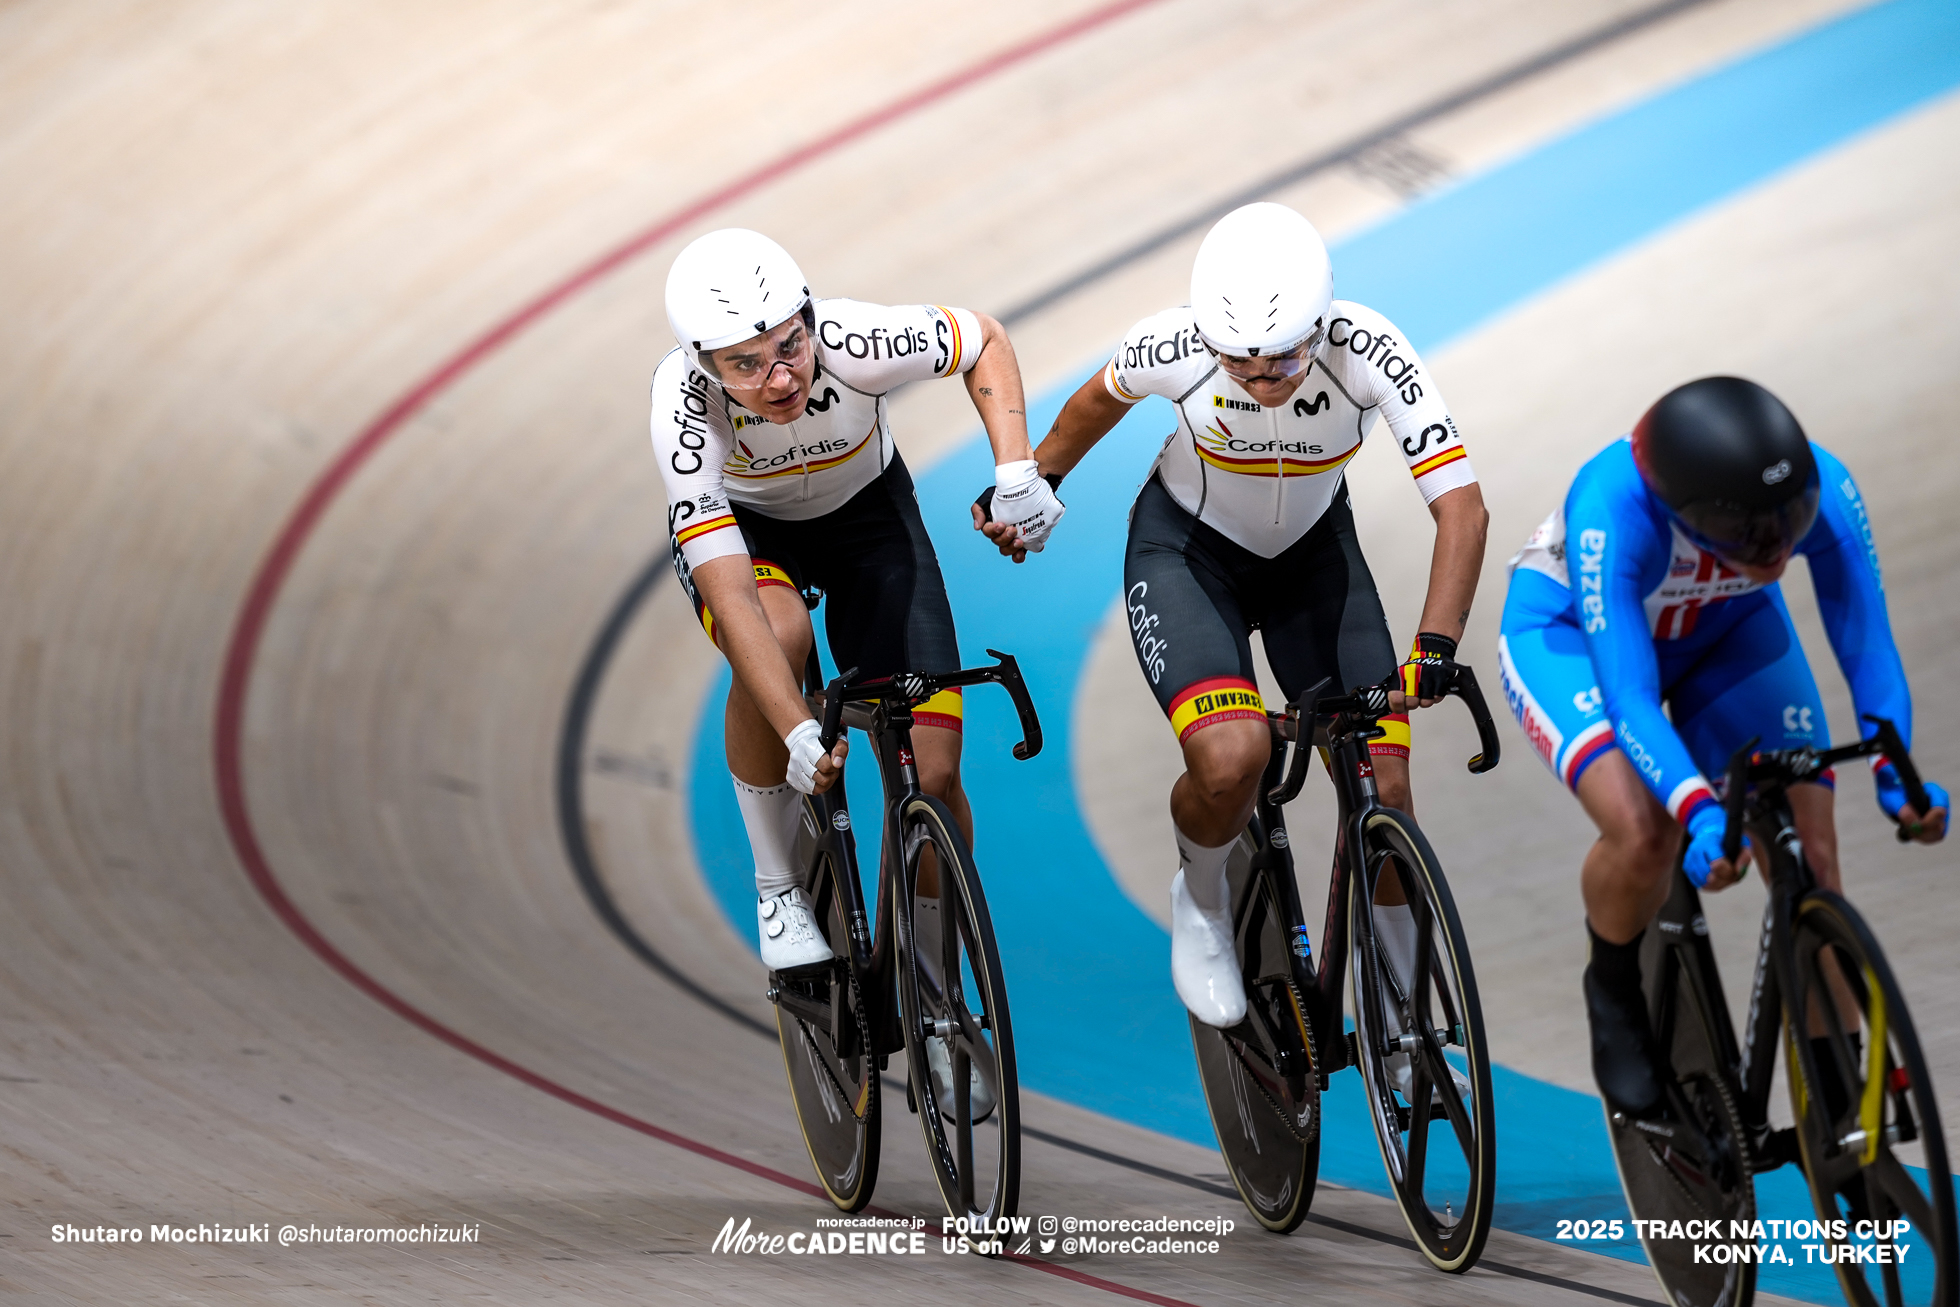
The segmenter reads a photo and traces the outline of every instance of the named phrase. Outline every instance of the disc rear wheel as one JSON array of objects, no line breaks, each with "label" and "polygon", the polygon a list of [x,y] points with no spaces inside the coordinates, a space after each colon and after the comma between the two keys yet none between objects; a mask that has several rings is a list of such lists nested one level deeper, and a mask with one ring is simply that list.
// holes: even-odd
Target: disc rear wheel
[{"label": "disc rear wheel", "polygon": [[1319,1082],[1310,1030],[1294,980],[1288,924],[1277,903],[1269,879],[1252,871],[1253,839],[1248,832],[1230,852],[1227,869],[1238,951],[1248,1003],[1247,1018],[1226,1031],[1189,1017],[1196,1060],[1217,1139],[1234,1184],[1251,1214],[1267,1229],[1284,1234],[1297,1228],[1308,1212],[1316,1183],[1320,1133]]},{"label": "disc rear wheel", "polygon": [[[1640,967],[1647,1014],[1666,1072],[1673,1122],[1657,1129],[1606,1109],[1606,1123],[1628,1208],[1635,1220],[1658,1222],[1663,1229],[1691,1221],[1713,1221],[1718,1230],[1727,1231],[1731,1220],[1752,1221],[1756,1214],[1753,1166],[1731,1069],[1732,1049],[1726,1023],[1726,1003],[1716,973],[1699,971],[1704,955],[1712,968],[1698,896],[1676,869],[1671,900],[1645,932]],[[1701,1240],[1651,1238],[1635,1228],[1664,1294],[1674,1307],[1744,1307],[1753,1299],[1757,1264],[1744,1260],[1719,1262],[1695,1256]],[[1668,941],[1691,938],[1697,943],[1689,949]]]},{"label": "disc rear wheel", "polygon": [[848,963],[850,948],[835,867],[827,856],[819,861],[808,890],[818,925],[837,957],[821,968],[791,974],[773,973],[780,1039],[789,1086],[803,1137],[820,1182],[833,1203],[843,1211],[857,1212],[869,1202],[877,1176],[880,1137],[878,1072],[863,992]]}]

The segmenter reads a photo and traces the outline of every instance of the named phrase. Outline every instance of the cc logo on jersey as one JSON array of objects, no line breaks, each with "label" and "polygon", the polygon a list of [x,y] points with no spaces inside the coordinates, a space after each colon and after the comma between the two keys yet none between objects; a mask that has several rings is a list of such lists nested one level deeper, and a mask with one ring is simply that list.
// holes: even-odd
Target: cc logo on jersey
[{"label": "cc logo on jersey", "polygon": [[1789,705],[1783,709],[1783,725],[1786,732],[1807,736],[1811,735],[1813,731],[1811,710],[1809,706]]}]

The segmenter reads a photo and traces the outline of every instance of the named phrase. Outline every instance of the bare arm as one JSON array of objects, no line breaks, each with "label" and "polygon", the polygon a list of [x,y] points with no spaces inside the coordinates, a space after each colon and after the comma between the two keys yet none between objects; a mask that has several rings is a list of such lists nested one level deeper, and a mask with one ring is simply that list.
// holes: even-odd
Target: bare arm
[{"label": "bare arm", "polygon": [[1461,641],[1479,580],[1485,549],[1489,516],[1478,484],[1474,482],[1441,495],[1429,506],[1437,528],[1427,595],[1419,629]]},{"label": "bare arm", "polygon": [[[1096,372],[1069,399],[1050,430],[1034,453],[1040,475],[1065,475],[1077,465],[1087,452],[1123,418],[1131,407],[1112,397],[1103,384],[1101,371]],[[1026,552],[1004,539],[1011,529],[1006,524],[986,522],[977,506],[973,510],[974,525],[999,546],[1002,554],[1021,562]]]},{"label": "bare arm", "polygon": [[[1461,641],[1477,587],[1485,548],[1489,516],[1477,482],[1445,492],[1429,506],[1437,527],[1427,595],[1418,630]],[[1399,690],[1390,692],[1391,706],[1406,712],[1408,706]],[[1438,700],[1425,698],[1413,706],[1428,707]]]},{"label": "bare arm", "polygon": [[[736,679],[779,738],[787,737],[795,725],[813,718],[759,600],[751,558],[745,553],[714,558],[692,570],[693,583],[714,616],[715,637]],[[817,788],[820,793],[836,781],[846,750],[841,738],[829,757],[818,764]]]},{"label": "bare arm", "polygon": [[1026,425],[1024,389],[1014,349],[1004,327],[988,315],[976,314],[982,329],[981,351],[965,378],[966,387],[988,435],[997,464],[1022,461],[1033,457]]}]

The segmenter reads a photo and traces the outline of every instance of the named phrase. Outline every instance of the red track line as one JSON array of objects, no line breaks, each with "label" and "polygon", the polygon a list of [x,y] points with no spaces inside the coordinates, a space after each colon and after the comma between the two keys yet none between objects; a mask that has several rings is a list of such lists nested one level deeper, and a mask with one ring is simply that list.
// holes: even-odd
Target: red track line
[{"label": "red track line", "polygon": [[[214,725],[214,769],[223,821],[249,880],[277,917],[311,950],[352,985],[400,1017],[461,1052],[537,1090],[614,1123],[781,1186],[815,1197],[824,1197],[821,1187],[679,1134],[596,1101],[517,1064],[439,1022],[383,986],[340,951],[300,911],[285,892],[259,842],[246,799],[242,760],[244,715],[253,667],[270,613],[299,554],[324,514],[355,474],[413,416],[498,349],[555,308],[690,223],[870,133],[991,76],[1159,0],[1117,0],[1006,49],[831,131],[670,214],[571,274],[494,325],[418,382],[360,431],[310,485],[262,559],[236,618],[224,661]],[[1009,1257],[1012,1262],[1133,1299],[1173,1307],[1192,1305],[1033,1258]]]}]

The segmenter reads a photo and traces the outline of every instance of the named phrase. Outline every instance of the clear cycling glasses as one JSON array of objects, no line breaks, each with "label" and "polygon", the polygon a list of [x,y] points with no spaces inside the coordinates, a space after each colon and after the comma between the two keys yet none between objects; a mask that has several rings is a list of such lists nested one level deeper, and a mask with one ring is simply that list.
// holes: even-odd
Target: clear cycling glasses
[{"label": "clear cycling glasses", "polygon": [[762,389],[768,385],[779,365],[798,371],[810,361],[812,350],[811,333],[803,315],[796,314],[763,335],[711,352],[710,366],[725,390],[751,391]]},{"label": "clear cycling glasses", "polygon": [[1324,323],[1317,323],[1308,335],[1290,348],[1252,357],[1241,356],[1217,350],[1206,341],[1206,347],[1218,358],[1221,368],[1237,380],[1291,379],[1309,368],[1325,333]]}]

